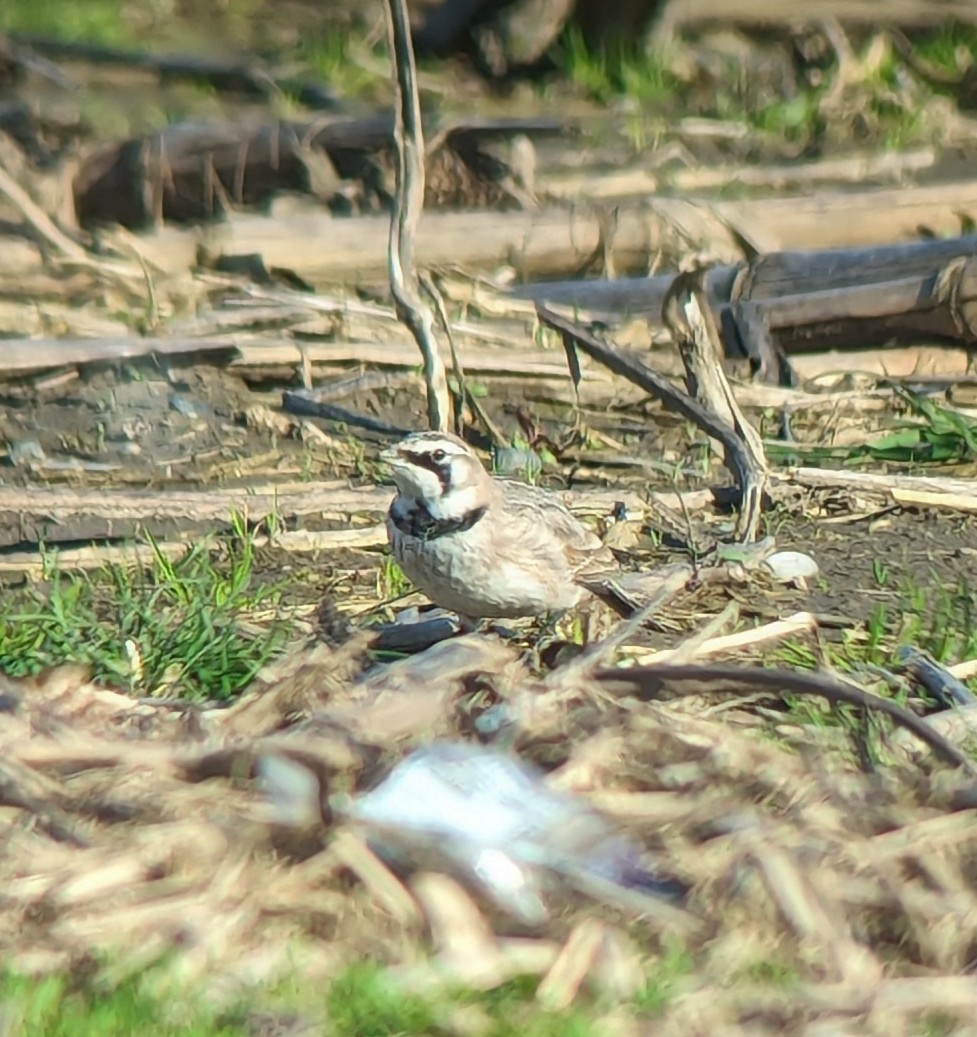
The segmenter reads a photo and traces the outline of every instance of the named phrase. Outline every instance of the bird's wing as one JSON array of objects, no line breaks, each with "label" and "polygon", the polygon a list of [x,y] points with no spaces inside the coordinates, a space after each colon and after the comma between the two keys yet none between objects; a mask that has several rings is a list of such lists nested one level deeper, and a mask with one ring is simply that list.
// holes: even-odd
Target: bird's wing
[{"label": "bird's wing", "polygon": [[544,538],[553,542],[554,549],[561,550],[566,564],[574,573],[593,569],[603,569],[617,565],[614,556],[597,535],[580,522],[556,496],[543,489],[514,481],[500,482],[503,487],[504,508],[518,525],[535,544]]}]

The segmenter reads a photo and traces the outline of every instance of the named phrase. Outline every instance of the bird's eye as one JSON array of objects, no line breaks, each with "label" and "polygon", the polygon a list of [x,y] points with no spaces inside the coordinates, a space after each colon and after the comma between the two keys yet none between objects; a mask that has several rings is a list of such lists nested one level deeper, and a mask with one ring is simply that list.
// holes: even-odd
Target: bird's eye
[{"label": "bird's eye", "polygon": [[442,449],[435,449],[431,455],[432,459],[435,463],[439,463],[443,462],[446,458],[446,452]]}]

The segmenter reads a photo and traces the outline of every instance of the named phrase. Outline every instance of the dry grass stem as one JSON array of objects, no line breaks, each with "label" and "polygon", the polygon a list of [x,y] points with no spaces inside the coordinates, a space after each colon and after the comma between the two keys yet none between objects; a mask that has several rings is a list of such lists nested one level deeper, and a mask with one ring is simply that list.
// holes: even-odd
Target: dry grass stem
[{"label": "dry grass stem", "polygon": [[388,254],[389,278],[398,316],[415,338],[423,359],[429,424],[432,429],[447,431],[451,425],[451,402],[444,363],[436,336],[433,314],[421,296],[418,276],[414,263],[414,241],[424,202],[424,145],[413,48],[406,0],[386,0],[389,45],[394,74],[396,119],[395,136],[397,154],[396,185],[389,235]]},{"label": "dry grass stem", "polygon": [[[697,635],[695,646],[695,658],[700,660],[759,646],[817,631],[817,618],[809,612],[799,612],[783,619],[732,634],[706,637],[700,641]],[[622,652],[640,666],[679,661],[679,649],[666,649],[650,652],[646,649],[630,646],[622,646]]]}]

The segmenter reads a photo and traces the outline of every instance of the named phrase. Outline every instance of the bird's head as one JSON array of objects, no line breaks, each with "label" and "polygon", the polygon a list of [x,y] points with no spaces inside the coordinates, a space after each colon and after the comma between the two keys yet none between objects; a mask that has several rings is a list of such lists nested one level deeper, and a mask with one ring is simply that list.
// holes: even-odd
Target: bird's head
[{"label": "bird's head", "polygon": [[460,518],[475,509],[487,504],[492,485],[491,478],[472,449],[458,437],[446,433],[418,432],[410,435],[381,453],[380,458],[391,466],[393,478],[402,496],[415,500],[437,518]]}]

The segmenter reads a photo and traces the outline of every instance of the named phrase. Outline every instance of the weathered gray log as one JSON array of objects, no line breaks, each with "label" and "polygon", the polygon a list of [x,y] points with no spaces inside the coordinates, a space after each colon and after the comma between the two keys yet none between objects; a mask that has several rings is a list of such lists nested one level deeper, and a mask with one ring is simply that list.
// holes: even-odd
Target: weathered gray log
[{"label": "weathered gray log", "polygon": [[[657,326],[661,323],[662,304],[679,273],[673,272],[644,277],[622,277],[611,280],[601,279],[580,279],[552,281],[536,281],[514,286],[509,292],[514,298],[528,300],[538,304],[563,306],[586,311],[593,318],[608,321],[618,321],[633,317],[646,318]],[[705,284],[712,305],[719,306],[729,302],[736,279],[747,266],[746,262],[734,264],[716,264],[705,273]]]},{"label": "weathered gray log", "polygon": [[114,339],[105,338],[11,339],[0,342],[0,379],[64,366],[112,363],[152,356],[164,356],[174,361],[182,356],[189,364],[205,356],[210,360],[227,360],[237,355],[236,343],[230,338],[200,337],[152,338],[133,336]]},{"label": "weathered gray log", "polygon": [[[934,341],[977,342],[977,235],[946,240],[928,240],[879,248],[773,253],[736,265],[717,265],[704,276],[710,304],[726,326],[729,355],[743,355],[730,334],[751,320],[759,320],[785,349],[797,351]],[[660,326],[662,304],[677,275],[671,274],[603,283],[595,281],[526,285],[512,290],[515,296],[545,303],[576,307],[613,322],[627,316],[642,316]]]},{"label": "weathered gray log", "polygon": [[[748,278],[748,284],[739,286],[739,292],[749,298],[767,298],[870,284],[931,273],[956,256],[977,254],[977,234],[946,239],[928,239],[896,244],[853,248],[780,251],[762,255],[749,262],[716,265],[708,271],[707,280],[712,296],[718,302],[732,302],[734,286],[738,279]],[[659,317],[664,300],[677,274],[672,272],[648,277],[536,282],[515,286],[509,293],[515,297],[546,304],[578,307],[603,316],[618,318],[625,316]]]}]

